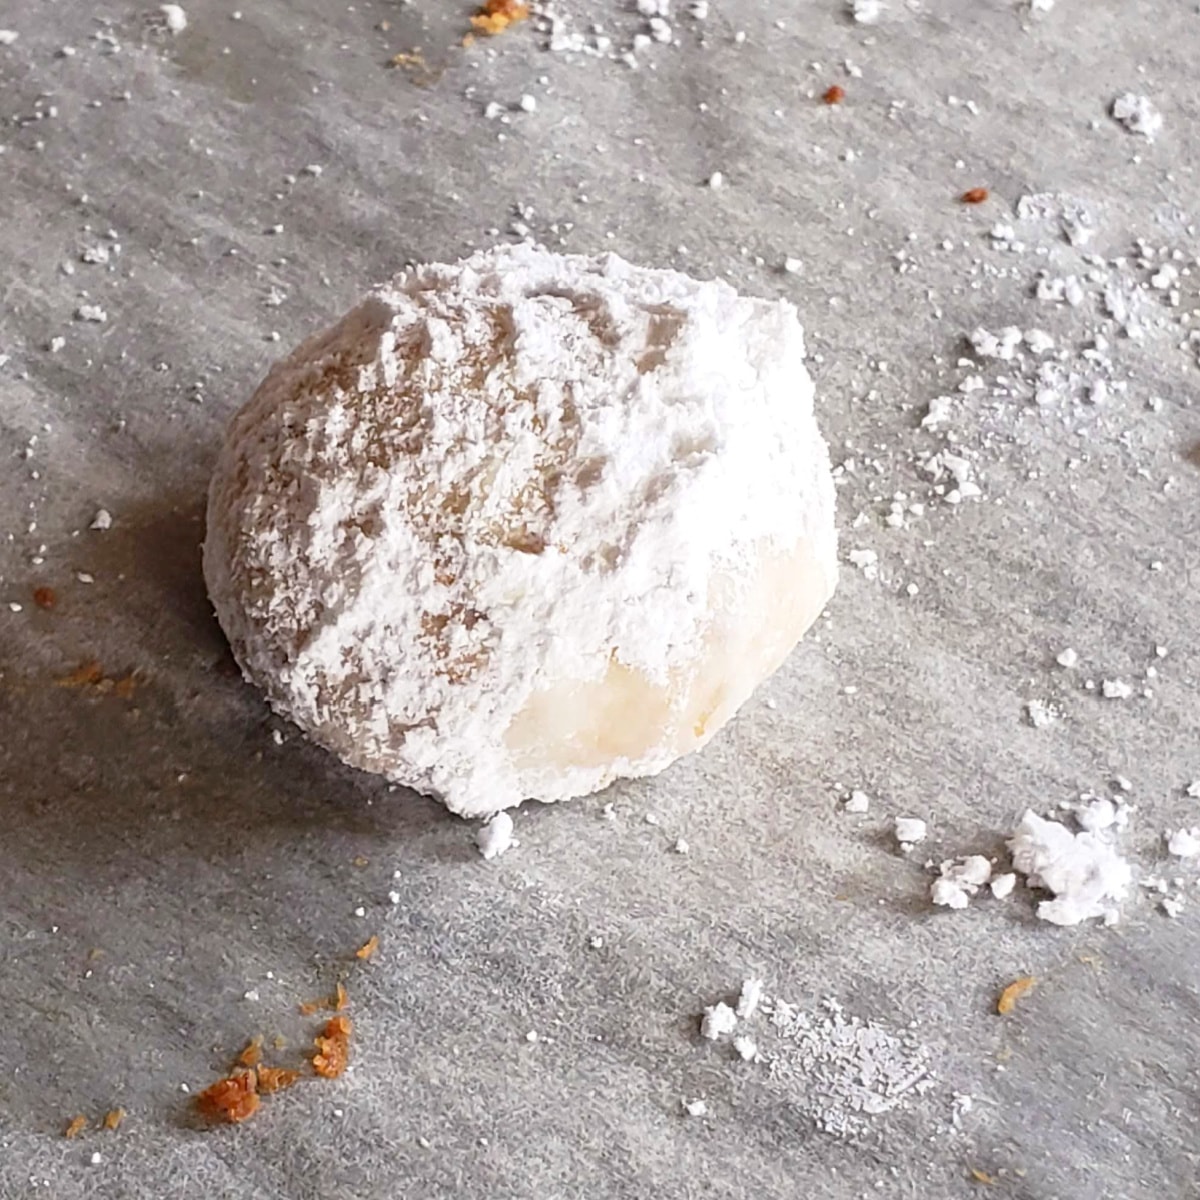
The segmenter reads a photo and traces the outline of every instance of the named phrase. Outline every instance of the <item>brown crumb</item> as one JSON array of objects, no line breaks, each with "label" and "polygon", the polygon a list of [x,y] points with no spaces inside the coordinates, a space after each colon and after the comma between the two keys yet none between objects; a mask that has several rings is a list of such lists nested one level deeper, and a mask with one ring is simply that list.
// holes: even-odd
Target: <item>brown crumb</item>
[{"label": "brown crumb", "polygon": [[336,1011],[344,1011],[349,1005],[349,998],[348,993],[344,985],[339,981],[336,986],[335,993],[331,1000],[330,1006]]},{"label": "brown crumb", "polygon": [[286,1039],[281,1035],[276,1035],[272,1040],[273,1047],[277,1050],[283,1050],[287,1044]]},{"label": "brown crumb", "polygon": [[121,1124],[126,1114],[124,1109],[118,1107],[108,1111],[103,1119],[103,1125],[105,1129],[113,1131],[117,1130]]},{"label": "brown crumb", "polygon": [[258,1088],[261,1094],[270,1094],[293,1086],[300,1078],[300,1072],[290,1069],[265,1066],[257,1068]]},{"label": "brown crumb", "polygon": [[315,1001],[304,1002],[299,1005],[299,1011],[302,1016],[311,1016],[327,1005],[325,1000]]},{"label": "brown crumb", "polygon": [[484,0],[479,12],[470,19],[471,25],[477,31],[492,37],[503,32],[511,25],[529,18],[530,8],[519,0]]},{"label": "brown crumb", "polygon": [[353,859],[353,865],[358,868],[364,868],[369,865],[369,860],[367,857],[360,854]]},{"label": "brown crumb", "polygon": [[86,1128],[88,1123],[86,1117],[82,1115],[77,1115],[69,1122],[64,1131],[64,1137],[68,1139],[73,1139]]},{"label": "brown crumb", "polygon": [[379,948],[379,939],[377,935],[373,935],[355,952],[357,958],[365,961],[371,959]]},{"label": "brown crumb", "polygon": [[82,664],[71,673],[56,680],[60,687],[78,687],[97,686],[103,679],[103,671],[98,661],[90,660]]},{"label": "brown crumb", "polygon": [[349,1041],[352,1030],[352,1024],[348,1017],[336,1016],[327,1020],[321,1035],[314,1040],[317,1051],[312,1060],[314,1069],[317,1074],[325,1078],[336,1078],[343,1073],[349,1063]]},{"label": "brown crumb", "polygon": [[975,205],[983,203],[988,200],[990,194],[988,189],[983,187],[976,187],[963,192],[959,200],[965,204]]},{"label": "brown crumb", "polygon": [[846,96],[845,89],[839,85],[835,84],[829,87],[822,95],[821,100],[828,105],[836,105],[842,103]]},{"label": "brown crumb", "polygon": [[1012,1012],[1017,1002],[1031,990],[1037,982],[1034,976],[1025,976],[1016,980],[1003,989],[997,1001],[997,1012],[1001,1015],[1006,1015]]},{"label": "brown crumb", "polygon": [[35,589],[32,594],[34,602],[37,606],[45,610],[53,609],[57,602],[57,595],[53,588],[43,586]]},{"label": "brown crumb", "polygon": [[115,695],[122,699],[128,699],[132,697],[136,688],[138,681],[136,674],[130,674],[113,681],[113,691]]},{"label": "brown crumb", "polygon": [[212,1120],[238,1123],[247,1119],[259,1108],[260,1100],[257,1090],[257,1077],[254,1069],[235,1073],[218,1081],[196,1096],[196,1105],[205,1116]]},{"label": "brown crumb", "polygon": [[994,1185],[997,1181],[995,1177],[978,1168],[972,1167],[968,1169],[974,1181],[986,1185]]},{"label": "brown crumb", "polygon": [[262,1060],[262,1046],[263,1040],[261,1036],[254,1036],[247,1044],[238,1056],[236,1061],[240,1065],[246,1067],[257,1067]]}]

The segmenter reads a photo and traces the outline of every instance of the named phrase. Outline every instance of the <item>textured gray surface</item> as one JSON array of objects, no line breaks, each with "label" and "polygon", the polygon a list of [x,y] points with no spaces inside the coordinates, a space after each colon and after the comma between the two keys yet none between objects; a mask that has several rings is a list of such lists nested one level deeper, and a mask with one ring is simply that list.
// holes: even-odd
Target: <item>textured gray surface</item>
[{"label": "textured gray surface", "polygon": [[[1198,374],[1178,316],[1198,303],[1193,273],[1165,330],[1111,352],[1126,389],[1096,408],[967,395],[951,428],[977,459],[983,499],[884,528],[888,499],[928,492],[913,462],[942,439],[917,424],[928,398],[955,387],[963,334],[978,325],[1045,324],[1076,352],[1103,321],[1099,307],[1035,309],[1028,292],[1039,263],[1079,271],[1078,254],[1048,229],[1026,230],[1027,255],[999,253],[985,235],[1024,192],[1065,189],[1098,213],[1097,253],[1124,256],[1138,235],[1196,260],[1199,15],[1176,0],[1064,0],[1037,21],[1007,2],[893,4],[877,28],[854,27],[836,1],[713,0],[707,24],[678,19],[679,45],[646,53],[641,69],[544,53],[529,25],[461,53],[466,5],[290,2],[192,0],[187,32],[167,38],[133,8],[35,0],[0,13],[21,39],[0,51],[0,356],[0,600],[0,770],[3,1031],[0,1035],[0,1194],[114,1197],[638,1196],[1151,1198],[1199,1195],[1200,894],[1175,922],[1139,894],[1117,928],[1054,929],[1034,921],[1029,893],[957,914],[929,911],[923,862],[894,852],[887,818],[902,811],[931,821],[930,855],[1002,851],[1002,834],[1027,803],[1043,809],[1127,775],[1138,808],[1124,843],[1143,874],[1161,869],[1161,830],[1200,821],[1197,689]],[[198,575],[202,492],[222,426],[276,354],[409,259],[453,257],[507,229],[516,203],[538,239],[693,270],[801,304],[834,460],[857,459],[841,490],[845,545],[879,550],[879,580],[848,567],[828,619],[713,746],[657,780],[517,817],[521,847],[484,865],[462,822],[337,764],[277,725],[233,672]],[[815,1132],[805,1090],[698,1041],[694,1015],[752,973],[802,1006],[826,996],[894,1030],[913,1024],[936,1058],[937,1087],[849,1139]],[[315,1025],[295,1008],[346,971],[360,1034],[353,1071],[341,1081],[296,1088],[240,1129],[197,1129],[181,1087],[213,1079],[250,1033],[283,1034],[297,1057]],[[1167,127],[1151,147],[1109,121],[1107,104],[1127,86],[1157,99]],[[1153,695],[1105,704],[1052,664],[1063,645],[1078,647],[1086,675],[1130,678]],[[53,685],[90,658],[142,677],[132,701]],[[61,1140],[65,1120],[121,1104],[130,1114],[120,1133]],[[1026,971],[1043,983],[1007,1021],[992,1013],[996,989]],[[630,37],[637,15],[575,0],[572,11]],[[1045,730],[1022,722],[1024,700],[1054,698],[1066,716]],[[537,95],[537,112],[485,121],[484,103]],[[106,267],[77,259],[111,228],[122,249]],[[387,70],[388,56],[420,45],[433,71]],[[838,812],[850,786],[876,796],[866,820]],[[71,319],[84,291],[109,314],[103,326]],[[836,80],[851,94],[837,110],[811,98]],[[383,949],[366,969],[351,953],[373,931]],[[980,211],[954,202],[977,183],[995,192]],[[710,1117],[682,1117],[681,1098],[707,1097]],[[109,533],[86,531],[99,503],[116,518]],[[39,584],[60,593],[50,613],[29,602]],[[956,1126],[953,1094],[976,1098]],[[90,39],[106,23],[122,49]]]}]

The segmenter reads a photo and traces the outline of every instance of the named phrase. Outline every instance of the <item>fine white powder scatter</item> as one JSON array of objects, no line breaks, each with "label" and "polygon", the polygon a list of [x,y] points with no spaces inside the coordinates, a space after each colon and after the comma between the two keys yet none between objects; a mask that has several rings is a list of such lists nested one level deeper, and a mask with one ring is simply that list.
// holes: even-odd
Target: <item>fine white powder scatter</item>
[{"label": "fine white powder scatter", "polygon": [[1167,843],[1168,850],[1171,855],[1182,858],[1188,858],[1200,856],[1200,827],[1194,827],[1190,829],[1181,829],[1169,835]]},{"label": "fine white powder scatter", "polygon": [[1127,893],[1132,877],[1130,865],[1118,853],[1104,832],[1088,831],[1074,833],[1063,824],[1040,817],[1028,809],[1015,829],[1009,844],[1014,869],[1027,876],[1028,885],[1054,892],[1054,899],[1040,902],[1037,909],[1038,918],[1060,925],[1075,925],[1092,918],[1102,918],[1108,925],[1119,920],[1118,903]]},{"label": "fine white powder scatter", "polygon": [[334,327],[314,336],[276,366],[231,424],[210,488],[204,562],[210,597],[242,669],[278,711],[348,763],[436,797],[462,815],[483,816],[527,799],[560,800],[597,791],[619,778],[651,776],[710,740],[782,661],[825,606],[837,576],[834,482],[814,414],[801,327],[789,303],[743,298],[726,284],[631,265],[615,255],[582,257],[521,245],[480,252],[460,263],[419,266],[376,291]]},{"label": "fine white powder scatter", "polygon": [[1116,98],[1111,105],[1111,115],[1129,131],[1144,137],[1149,141],[1154,141],[1163,128],[1163,116],[1150,99],[1144,95],[1127,92]]},{"label": "fine white powder scatter", "polygon": [[923,841],[927,835],[927,823],[922,819],[910,817],[896,817],[894,824],[894,830],[897,841],[904,845],[912,845]]},{"label": "fine white powder scatter", "polygon": [[708,1040],[716,1040],[733,1032],[737,1025],[737,1016],[735,1010],[723,1001],[704,1009],[700,1030],[702,1037]]},{"label": "fine white powder scatter", "polygon": [[865,1131],[869,1118],[888,1113],[933,1086],[933,1052],[910,1034],[896,1034],[876,1023],[847,1015],[835,999],[825,999],[814,1014],[777,999],[769,1002],[772,1037],[769,1046],[760,1042],[760,1054],[769,1065],[771,1080],[785,1089],[791,1099],[822,1131],[839,1136],[854,1136]]},{"label": "fine white powder scatter", "polygon": [[493,859],[506,852],[514,843],[514,823],[508,812],[498,812],[479,829],[476,835],[476,844],[479,852],[485,860]]}]

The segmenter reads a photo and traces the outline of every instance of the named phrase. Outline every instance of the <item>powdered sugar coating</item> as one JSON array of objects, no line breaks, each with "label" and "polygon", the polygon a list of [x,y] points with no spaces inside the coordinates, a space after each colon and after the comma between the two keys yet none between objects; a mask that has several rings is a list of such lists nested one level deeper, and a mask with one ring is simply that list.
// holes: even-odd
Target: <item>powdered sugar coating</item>
[{"label": "powdered sugar coating", "polygon": [[275,367],[231,425],[211,486],[204,560],[210,595],[240,664],[276,708],[344,760],[441,798],[455,810],[477,816],[535,797],[556,800],[599,789],[616,777],[652,774],[710,737],[786,654],[832,593],[836,574],[833,489],[825,447],[815,424],[801,329],[792,305],[741,298],[728,285],[632,266],[617,257],[563,256],[524,246],[481,252],[460,264],[419,267],[377,290],[330,330],[309,340]]}]

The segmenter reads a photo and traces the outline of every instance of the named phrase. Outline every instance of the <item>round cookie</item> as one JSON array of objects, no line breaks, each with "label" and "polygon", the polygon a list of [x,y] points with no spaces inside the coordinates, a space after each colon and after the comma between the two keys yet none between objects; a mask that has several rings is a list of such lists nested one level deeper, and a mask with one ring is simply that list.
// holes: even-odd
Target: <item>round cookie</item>
[{"label": "round cookie", "polygon": [[617,257],[564,256],[522,245],[480,253],[456,265],[423,266],[400,276],[275,366],[230,426],[210,488],[204,570],[211,598],[240,666],[277,710],[347,762],[441,799],[455,812],[482,816],[531,798],[557,800],[596,791],[617,778],[652,775],[707,741],[784,659],[827,602],[837,581],[834,493],[826,449],[815,422],[801,330],[792,305],[739,297],[728,285],[630,265]]}]

